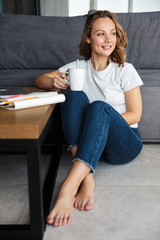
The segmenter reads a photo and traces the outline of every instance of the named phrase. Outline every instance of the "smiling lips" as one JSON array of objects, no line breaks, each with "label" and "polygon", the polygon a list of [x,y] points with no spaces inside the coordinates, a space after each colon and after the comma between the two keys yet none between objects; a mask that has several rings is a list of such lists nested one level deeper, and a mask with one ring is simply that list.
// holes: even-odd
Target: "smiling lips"
[{"label": "smiling lips", "polygon": [[110,50],[112,46],[103,46],[101,47],[105,50]]}]

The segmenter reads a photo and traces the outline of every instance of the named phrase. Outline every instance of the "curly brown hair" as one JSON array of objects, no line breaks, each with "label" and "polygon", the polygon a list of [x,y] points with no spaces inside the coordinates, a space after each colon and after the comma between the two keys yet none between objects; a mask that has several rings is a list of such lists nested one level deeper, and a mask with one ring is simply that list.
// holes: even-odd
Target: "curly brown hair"
[{"label": "curly brown hair", "polygon": [[97,11],[89,16],[86,22],[82,37],[80,45],[80,49],[79,51],[80,55],[84,56],[85,60],[89,60],[91,57],[91,46],[86,41],[87,38],[90,38],[92,29],[93,28],[93,24],[95,20],[100,18],[104,18],[108,17],[109,18],[114,22],[116,30],[116,46],[114,50],[110,56],[110,61],[117,63],[118,63],[119,67],[121,64],[123,67],[126,56],[126,52],[125,49],[128,43],[126,33],[122,26],[119,23],[115,15],[112,13],[106,10],[102,11]]}]

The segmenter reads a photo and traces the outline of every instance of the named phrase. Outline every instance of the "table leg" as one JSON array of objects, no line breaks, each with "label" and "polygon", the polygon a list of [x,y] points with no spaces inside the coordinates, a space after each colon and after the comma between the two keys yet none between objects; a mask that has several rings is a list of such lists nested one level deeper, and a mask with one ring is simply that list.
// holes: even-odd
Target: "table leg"
[{"label": "table leg", "polygon": [[32,238],[30,239],[39,239],[39,240],[43,238],[44,224],[44,219],[43,198],[43,190],[41,173],[40,158],[40,148],[39,144],[37,140],[34,140],[28,143],[27,161],[28,171],[28,177],[29,197],[30,222],[31,230],[31,234]]}]

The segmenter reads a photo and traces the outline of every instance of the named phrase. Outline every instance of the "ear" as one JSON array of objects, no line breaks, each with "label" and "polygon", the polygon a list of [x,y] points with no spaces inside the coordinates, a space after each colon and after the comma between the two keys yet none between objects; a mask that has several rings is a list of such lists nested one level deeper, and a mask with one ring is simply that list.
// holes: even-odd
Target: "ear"
[{"label": "ear", "polygon": [[90,38],[86,38],[86,41],[89,45],[91,42]]}]

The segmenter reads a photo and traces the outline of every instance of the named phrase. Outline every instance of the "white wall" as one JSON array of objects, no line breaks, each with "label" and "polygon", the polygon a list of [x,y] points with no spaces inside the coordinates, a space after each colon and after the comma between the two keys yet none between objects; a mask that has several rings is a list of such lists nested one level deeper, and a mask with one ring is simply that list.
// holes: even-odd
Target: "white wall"
[{"label": "white wall", "polygon": [[140,0],[142,1],[138,0],[132,0],[132,11],[135,12],[141,12],[156,11],[160,11],[160,0],[142,0],[144,1]]},{"label": "white wall", "polygon": [[90,0],[68,0],[69,8],[69,16],[71,16],[82,15],[87,14],[88,10],[89,12],[90,6]]},{"label": "white wall", "polygon": [[135,12],[156,11],[160,11],[160,0],[41,0],[41,15],[52,16],[74,16],[87,14],[90,8],[91,9],[104,10],[104,9],[108,10],[112,12],[126,12],[131,11]]},{"label": "white wall", "polygon": [[97,0],[97,10],[108,10],[112,12],[128,12],[129,5],[128,4],[128,0]]},{"label": "white wall", "polygon": [[160,11],[160,0],[91,0],[91,4],[95,6],[95,9],[99,10],[102,9],[106,9],[112,12],[129,12],[127,11],[135,12],[139,12],[156,11]]},{"label": "white wall", "polygon": [[87,14],[90,8],[90,0],[41,0],[41,15],[50,16],[74,16]]},{"label": "white wall", "polygon": [[41,15],[44,16],[68,16],[69,9],[68,8],[68,0],[40,0],[41,2]]}]

